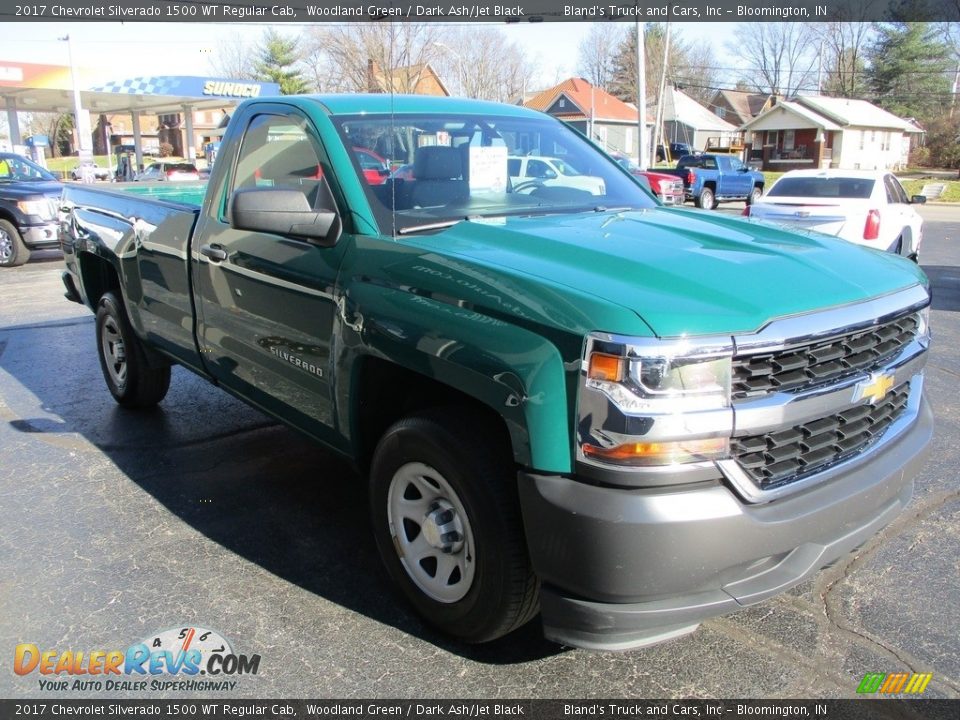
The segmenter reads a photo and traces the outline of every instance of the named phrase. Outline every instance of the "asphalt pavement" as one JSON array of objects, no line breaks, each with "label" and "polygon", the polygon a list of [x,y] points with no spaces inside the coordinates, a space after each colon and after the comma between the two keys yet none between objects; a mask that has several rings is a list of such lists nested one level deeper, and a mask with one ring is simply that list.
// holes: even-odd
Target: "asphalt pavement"
[{"label": "asphalt pavement", "polygon": [[[905,513],[859,551],[786,594],[730,616],[708,621],[693,635],[652,648],[619,654],[564,649],[542,639],[537,621],[496,643],[474,648],[449,642],[425,627],[394,593],[376,553],[368,522],[363,483],[341,460],[180,368],[174,369],[171,391],[158,410],[138,414],[118,408],[104,386],[95,350],[93,315],[63,298],[55,252],[20,268],[0,272],[0,659],[0,697],[278,697],[517,698],[852,697],[865,672],[932,672],[927,697],[960,697],[960,493],[957,475],[960,459],[960,207],[928,206],[921,263],[933,282],[933,347],[926,377],[937,424],[931,459],[917,482],[915,498]],[[62,651],[119,651],[167,630],[192,627],[216,631],[239,654],[261,656],[257,674],[231,675],[232,691],[42,690],[36,674],[17,676],[9,664],[19,643]]]}]

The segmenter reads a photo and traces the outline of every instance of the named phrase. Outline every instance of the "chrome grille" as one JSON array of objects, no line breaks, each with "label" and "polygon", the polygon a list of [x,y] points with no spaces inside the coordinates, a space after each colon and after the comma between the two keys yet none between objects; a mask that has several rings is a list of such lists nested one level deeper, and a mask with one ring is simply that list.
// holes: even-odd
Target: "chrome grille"
[{"label": "chrome grille", "polygon": [[880,437],[906,408],[909,395],[909,383],[904,383],[891,391],[875,405],[859,405],[837,414],[775,432],[746,437],[732,438],[730,451],[742,468],[756,485],[762,489],[770,489],[793,481],[857,454],[873,441]]},{"label": "chrome grille", "polygon": [[883,364],[914,339],[919,328],[919,321],[916,314],[909,314],[876,326],[826,341],[775,352],[734,357],[733,364],[732,395],[733,399],[743,399],[775,392],[791,391],[828,383],[853,373],[871,370]]}]

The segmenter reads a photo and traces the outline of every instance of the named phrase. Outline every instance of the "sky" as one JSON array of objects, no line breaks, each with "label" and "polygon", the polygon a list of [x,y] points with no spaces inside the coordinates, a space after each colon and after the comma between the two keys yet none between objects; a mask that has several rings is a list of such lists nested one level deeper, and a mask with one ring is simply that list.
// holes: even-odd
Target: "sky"
[{"label": "sky", "polygon": [[[0,23],[0,33],[4,40],[0,49],[0,60],[68,65],[67,43],[57,40],[68,33],[72,36],[75,66],[98,71],[89,81],[99,82],[143,75],[211,75],[210,59],[219,38],[239,32],[255,43],[267,26],[259,23]],[[576,74],[578,44],[590,29],[590,23],[553,22],[535,24],[523,23],[499,25],[511,40],[522,45],[536,64],[539,74],[536,79],[539,86],[545,87]],[[734,23],[675,23],[674,28],[689,42],[710,42],[720,63],[728,67],[737,63],[724,52],[724,41],[733,37]],[[298,26],[290,25],[290,31],[294,33]]]}]

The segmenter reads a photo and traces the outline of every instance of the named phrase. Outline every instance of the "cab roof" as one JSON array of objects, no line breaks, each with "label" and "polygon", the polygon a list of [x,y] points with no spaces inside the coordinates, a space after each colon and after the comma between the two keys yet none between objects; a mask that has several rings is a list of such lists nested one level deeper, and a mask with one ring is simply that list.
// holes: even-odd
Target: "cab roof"
[{"label": "cab roof", "polygon": [[381,114],[398,113],[406,114],[429,113],[447,113],[481,115],[507,117],[542,117],[541,113],[516,105],[470,99],[417,95],[363,94],[326,94],[302,96],[302,98],[320,103],[333,115]]}]

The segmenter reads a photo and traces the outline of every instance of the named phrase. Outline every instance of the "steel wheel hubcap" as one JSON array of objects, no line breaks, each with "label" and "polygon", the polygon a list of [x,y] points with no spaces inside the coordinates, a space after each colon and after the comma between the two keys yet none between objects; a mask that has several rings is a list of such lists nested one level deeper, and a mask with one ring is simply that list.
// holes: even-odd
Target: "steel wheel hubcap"
[{"label": "steel wheel hubcap", "polygon": [[452,603],[459,601],[469,592],[474,577],[476,561],[472,530],[462,503],[450,485],[438,471],[422,463],[407,463],[399,468],[392,478],[388,492],[388,520],[396,551],[407,574],[419,589],[437,602]]},{"label": "steel wheel hubcap", "polygon": [[0,261],[7,262],[13,257],[13,245],[11,237],[6,231],[0,229]]},{"label": "steel wheel hubcap", "polygon": [[104,322],[101,333],[102,350],[107,370],[115,385],[122,387],[125,383],[127,375],[127,367],[125,345],[114,318],[108,317]]}]

